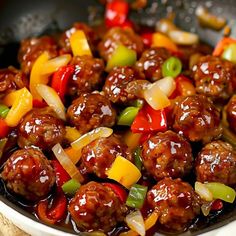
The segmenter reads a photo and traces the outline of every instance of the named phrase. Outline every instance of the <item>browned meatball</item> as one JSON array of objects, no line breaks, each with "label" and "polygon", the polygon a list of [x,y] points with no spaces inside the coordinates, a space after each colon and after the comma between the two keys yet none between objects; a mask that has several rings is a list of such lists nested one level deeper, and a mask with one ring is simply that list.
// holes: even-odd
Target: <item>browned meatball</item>
[{"label": "browned meatball", "polygon": [[4,69],[0,69],[0,95],[5,95],[13,90],[21,89],[21,88],[29,86],[28,85],[28,81],[26,77],[22,72],[18,70],[13,67],[11,67]]},{"label": "browned meatball", "polygon": [[36,38],[32,38],[21,41],[21,45],[19,50],[18,57],[19,63],[21,64],[21,68],[24,73],[29,74],[36,59],[44,52],[48,52],[50,58],[56,57],[58,55],[56,42],[55,42],[53,38],[48,36],[42,36],[44,37]]},{"label": "browned meatball", "polygon": [[236,152],[230,144],[219,140],[220,141],[214,141],[210,143],[203,147],[198,156],[196,160],[196,170],[197,180],[201,182],[219,182],[223,183],[227,185],[236,185]]},{"label": "browned meatball", "polygon": [[174,119],[173,129],[183,135],[191,141],[195,142],[196,141],[210,142],[213,139],[218,139],[222,132],[222,129],[220,123],[220,114],[218,110],[214,106],[212,102],[207,99],[204,95],[195,95],[191,96],[185,97],[180,97],[178,102],[174,105],[173,114],[173,121]]},{"label": "browned meatball", "polygon": [[74,57],[72,61],[71,62],[72,65],[75,65],[75,72],[73,76],[69,81],[69,86],[68,84],[69,91],[68,91],[70,95],[74,96],[75,94],[79,95],[83,92],[91,92],[96,89],[98,89],[98,86],[102,83],[102,79],[101,75],[104,69],[104,64],[103,60],[94,58],[90,56],[80,56]]},{"label": "browned meatball", "polygon": [[42,152],[37,149],[30,148],[19,150],[14,152],[6,162],[1,176],[5,182],[8,189],[16,194],[17,194],[28,200],[32,201],[36,201],[48,194],[55,182],[55,173],[50,163],[47,159]]},{"label": "browned meatball", "polygon": [[22,148],[27,147],[34,146],[38,147],[44,150],[51,148],[56,144],[62,142],[65,135],[65,128],[62,120],[59,119],[53,111],[49,108],[35,108],[27,113],[23,118],[20,123],[18,129],[18,141],[17,139],[18,145]]},{"label": "browned meatball", "polygon": [[112,127],[115,123],[116,115],[116,111],[112,107],[110,102],[106,98],[106,97],[97,93],[93,93],[91,94],[85,93],[78,98],[72,102],[67,111],[68,119],[71,125],[75,126],[81,133],[85,133],[95,128],[102,126],[108,127]]},{"label": "browned meatball", "polygon": [[139,79],[144,79],[144,76],[140,73],[134,68],[132,67],[125,66],[123,67],[117,67],[113,68],[106,79],[105,86],[104,84],[103,90],[105,94],[105,96],[109,98],[108,99],[114,103],[120,103],[118,104],[126,103],[136,98],[135,97],[134,95],[127,92],[126,88],[129,82]]},{"label": "browned meatball", "polygon": [[142,156],[143,164],[146,169],[155,179],[159,180],[165,177],[171,177],[175,178],[182,177],[190,172],[192,168],[193,157],[192,156],[192,150],[190,145],[184,138],[177,134],[172,131],[167,131],[164,133],[159,133],[153,136],[149,139],[143,143],[142,150]]},{"label": "browned meatball", "polygon": [[236,69],[234,64],[229,61],[222,60],[221,58],[212,56],[206,56],[201,58],[197,65],[195,65],[192,69],[196,87],[196,91],[201,94],[205,94],[205,95],[210,97],[215,100],[216,99],[226,99],[230,97],[234,93],[236,89]]},{"label": "browned meatball", "polygon": [[134,33],[134,31],[130,28],[125,28],[125,29],[117,27],[115,27],[108,30],[108,31],[104,36],[101,42],[99,43],[98,48],[101,57],[107,61],[117,47],[121,44],[137,52],[138,55],[142,55],[141,54],[144,49],[144,45],[142,40],[140,36]]},{"label": "browned meatball", "polygon": [[144,51],[140,59],[136,62],[136,66],[139,70],[145,74],[146,78],[152,81],[155,81],[160,79],[163,77],[162,74],[162,66],[166,59],[167,59],[171,56],[170,52],[166,49],[165,48],[161,48],[153,47],[155,48],[146,49],[148,50]]},{"label": "browned meatball", "polygon": [[227,118],[229,125],[230,129],[236,134],[236,95],[234,95],[230,100],[227,105],[227,111],[226,109],[227,114]]},{"label": "browned meatball", "polygon": [[194,191],[190,184],[182,181],[181,179],[177,179],[173,180],[170,178],[165,178],[157,183],[147,194],[147,200],[151,207],[154,209],[160,214],[158,219],[161,224],[165,227],[177,231],[184,230],[191,222],[200,212],[200,201],[198,195]]},{"label": "browned meatball", "polygon": [[112,135],[112,136],[105,138],[101,138],[97,139],[90,143],[82,149],[81,160],[81,165],[84,166],[86,172],[89,173],[95,173],[98,177],[102,178],[106,178],[107,177],[106,172],[111,166],[117,156],[121,156],[126,157],[130,155],[130,154],[127,147],[116,135]]},{"label": "browned meatball", "polygon": [[127,208],[120,200],[110,187],[104,185],[99,183],[94,182],[90,182],[80,187],[75,196],[71,201],[68,208],[73,220],[75,221],[79,229],[89,231],[101,230],[107,232],[113,229],[118,223],[123,221],[124,219]]}]

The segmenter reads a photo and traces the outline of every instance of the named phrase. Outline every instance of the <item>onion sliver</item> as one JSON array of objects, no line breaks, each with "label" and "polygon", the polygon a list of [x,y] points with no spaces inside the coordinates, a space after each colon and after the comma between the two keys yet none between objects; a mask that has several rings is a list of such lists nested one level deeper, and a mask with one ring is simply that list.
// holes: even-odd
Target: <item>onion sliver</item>
[{"label": "onion sliver", "polygon": [[198,195],[204,200],[209,202],[212,201],[213,201],[213,196],[209,189],[208,189],[206,185],[199,182],[195,182],[195,190]]},{"label": "onion sliver", "polygon": [[164,78],[159,80],[155,82],[152,86],[158,86],[166,95],[167,96],[169,97],[174,91],[176,89],[176,85],[175,80],[171,77],[166,77]]},{"label": "onion sliver", "polygon": [[196,34],[179,30],[173,30],[168,33],[168,35],[172,41],[176,43],[176,44],[183,45],[190,45],[197,44],[199,42],[199,38]]}]

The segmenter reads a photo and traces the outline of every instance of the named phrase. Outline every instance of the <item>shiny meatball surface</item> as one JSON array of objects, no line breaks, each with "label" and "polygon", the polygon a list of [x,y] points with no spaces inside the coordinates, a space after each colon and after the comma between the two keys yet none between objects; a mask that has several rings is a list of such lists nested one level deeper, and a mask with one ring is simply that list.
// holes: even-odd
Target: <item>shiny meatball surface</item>
[{"label": "shiny meatball surface", "polygon": [[148,202],[153,209],[154,209],[160,214],[158,219],[161,225],[171,230],[180,231],[185,229],[191,222],[200,212],[200,203],[198,195],[194,191],[194,190],[190,184],[182,181],[181,179],[177,179],[173,180],[170,178],[165,178],[157,183],[152,189],[148,192],[147,197]]},{"label": "shiny meatball surface", "polygon": [[236,185],[236,152],[230,144],[219,140],[220,141],[216,141],[209,143],[203,147],[198,156],[196,160],[196,170],[197,180],[201,182],[219,182],[223,183],[227,185]]},{"label": "shiny meatball surface", "polygon": [[99,53],[102,58],[107,61],[118,46],[121,44],[132,50],[136,51],[138,55],[142,55],[141,54],[144,49],[144,45],[142,40],[140,36],[136,34],[135,33],[131,28],[127,28],[123,29],[124,28],[114,27],[116,28],[112,28],[109,30],[107,32],[104,36],[101,42],[99,43],[98,48]]},{"label": "shiny meatball surface", "polygon": [[196,89],[198,93],[203,94],[210,97],[215,100],[220,99],[228,99],[236,90],[236,69],[233,63],[224,60],[218,57],[210,56],[206,56],[201,58],[197,65],[192,68],[193,73],[193,77],[195,81]]},{"label": "shiny meatball surface", "polygon": [[126,88],[129,82],[139,79],[144,79],[144,76],[135,69],[136,68],[126,66],[124,67],[117,67],[113,68],[107,77],[103,89],[104,92],[106,97],[108,97],[108,99],[114,103],[120,103],[118,104],[126,103],[136,98],[135,97],[135,96],[127,92]]},{"label": "shiny meatball surface", "polygon": [[165,61],[166,60],[171,56],[170,52],[166,49],[165,48],[161,48],[153,47],[144,51],[140,59],[136,62],[136,66],[139,70],[145,74],[146,78],[152,81],[155,81],[160,79],[163,78],[162,73],[162,66]]},{"label": "shiny meatball surface", "polygon": [[198,141],[208,142],[213,139],[217,139],[221,135],[222,131],[220,124],[220,114],[218,110],[214,107],[213,103],[209,100],[203,95],[195,95],[191,96],[185,97],[180,97],[179,100],[174,107],[173,112],[173,116],[174,120],[173,129],[177,132],[184,135],[188,139],[193,142]]},{"label": "shiny meatball surface", "polygon": [[106,97],[97,93],[90,94],[86,93],[80,96],[80,97],[73,101],[71,107],[70,105],[67,111],[67,116],[69,121],[71,125],[75,126],[81,133],[85,133],[93,129],[101,126],[112,127],[115,123],[116,115],[116,111],[112,107],[110,102],[106,98]]},{"label": "shiny meatball surface", "polygon": [[63,121],[58,118],[53,110],[49,108],[35,108],[27,113],[22,119],[19,125],[18,130],[18,141],[17,139],[18,145],[22,148],[27,147],[34,146],[38,147],[44,150],[51,148],[56,144],[62,142],[64,138],[65,134],[65,127]]},{"label": "shiny meatball surface", "polygon": [[1,176],[5,182],[8,189],[16,194],[21,196],[26,199],[32,201],[36,201],[43,197],[47,196],[55,182],[55,173],[50,163],[41,151],[32,148],[15,151],[6,162]]},{"label": "shiny meatball surface", "polygon": [[193,157],[192,156],[192,150],[190,145],[184,138],[177,134],[172,131],[167,131],[164,133],[158,133],[143,143],[142,150],[142,156],[143,164],[146,169],[155,179],[159,180],[165,177],[171,177],[175,178],[182,177],[190,172],[192,168]]},{"label": "shiny meatball surface", "polygon": [[230,130],[232,130],[236,135],[236,95],[234,95],[230,100],[227,105],[226,113],[227,115],[227,120],[229,124]]},{"label": "shiny meatball surface", "polygon": [[88,230],[101,230],[107,232],[117,225],[118,222],[122,222],[124,219],[126,210],[126,206],[122,203],[118,197],[111,188],[102,184],[94,182],[90,182],[80,187],[73,199],[71,201],[68,208],[73,220],[75,221],[79,229],[90,231]]}]

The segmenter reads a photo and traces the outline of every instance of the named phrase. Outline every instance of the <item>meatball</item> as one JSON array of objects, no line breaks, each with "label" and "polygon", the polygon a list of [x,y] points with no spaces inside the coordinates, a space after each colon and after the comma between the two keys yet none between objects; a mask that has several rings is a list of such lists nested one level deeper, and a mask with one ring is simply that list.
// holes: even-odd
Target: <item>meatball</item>
[{"label": "meatball", "polygon": [[57,45],[55,41],[52,37],[46,36],[42,36],[44,37],[37,38],[33,38],[22,40],[21,43],[18,55],[18,59],[21,66],[22,71],[26,74],[29,74],[36,59],[44,52],[48,52],[50,58],[56,57],[58,54],[57,49]]},{"label": "meatball", "polygon": [[26,76],[20,71],[14,68],[14,67],[10,67],[5,69],[0,69],[0,95],[5,95],[13,90],[22,89],[20,88],[27,87],[28,83]]},{"label": "meatball", "polygon": [[164,133],[159,133],[153,136],[149,139],[143,143],[142,150],[142,156],[143,164],[146,169],[155,179],[159,180],[165,177],[171,177],[175,178],[182,177],[190,172],[192,165],[193,159],[192,154],[192,150],[190,144],[181,136],[177,134],[172,131],[167,131]]},{"label": "meatball", "polygon": [[202,148],[198,155],[196,159],[196,170],[197,180],[201,182],[219,182],[223,183],[227,185],[236,185],[236,152],[230,144],[219,140],[218,141],[214,141],[208,144]]},{"label": "meatball", "polygon": [[68,84],[69,92],[68,90],[69,94],[73,96],[77,94],[79,95],[83,92],[91,92],[96,89],[98,89],[99,85],[101,85],[102,81],[102,77],[101,76],[104,69],[104,64],[103,60],[94,58],[90,56],[84,55],[86,56],[80,56],[74,57],[71,63],[73,65],[75,65],[75,72],[73,76],[69,81],[69,86]]},{"label": "meatball", "polygon": [[144,45],[142,40],[140,36],[134,33],[134,31],[130,28],[125,28],[125,29],[117,27],[114,27],[109,30],[105,35],[102,40],[98,45],[98,49],[101,57],[107,61],[119,45],[122,44],[132,50],[136,51],[138,56],[141,55],[142,52],[144,48]]},{"label": "meatball", "polygon": [[144,51],[140,59],[136,62],[136,66],[139,70],[145,74],[146,78],[152,81],[155,81],[160,79],[163,77],[162,74],[162,66],[166,59],[167,60],[171,56],[170,52],[166,49],[165,48],[161,48],[153,47]]},{"label": "meatball", "polygon": [[147,200],[151,207],[157,211],[160,214],[158,219],[161,225],[171,230],[180,231],[184,230],[199,213],[200,215],[200,199],[198,195],[194,191],[194,190],[190,184],[182,181],[181,179],[177,179],[173,180],[170,178],[165,178],[157,183],[147,194]]},{"label": "meatball", "polygon": [[183,135],[191,141],[195,142],[196,141],[203,141],[204,143],[209,142],[213,139],[219,138],[222,132],[222,128],[220,124],[220,114],[218,110],[214,107],[213,103],[209,100],[203,95],[192,95],[194,96],[180,97],[178,102],[174,105],[173,112],[173,121],[174,119],[173,129]]},{"label": "meatball", "polygon": [[2,179],[4,180],[8,189],[16,194],[17,194],[28,200],[32,201],[36,201],[43,197],[47,196],[49,192],[54,184],[56,179],[54,170],[50,163],[41,151],[33,148],[24,149],[15,151],[6,162],[2,173],[1,174]]},{"label": "meatball", "polygon": [[116,226],[118,222],[122,222],[124,220],[125,214],[127,210],[126,206],[122,203],[118,197],[111,188],[102,184],[94,182],[90,182],[80,187],[73,199],[71,201],[68,208],[73,220],[75,221],[79,229],[89,231],[94,230],[101,230],[107,232],[111,230]]},{"label": "meatball", "polygon": [[200,60],[192,69],[196,87],[196,91],[201,94],[205,94],[205,95],[210,97],[215,100],[227,99],[235,92],[236,88],[236,69],[233,63],[224,60],[218,57],[210,56],[204,56]]},{"label": "meatball", "polygon": [[106,178],[107,177],[106,172],[111,166],[117,156],[121,156],[125,157],[130,156],[130,154],[128,150],[128,148],[117,136],[113,135],[112,136],[105,138],[101,138],[97,139],[90,143],[82,149],[81,156],[81,165],[84,166],[85,172],[90,173],[95,173],[98,177],[102,178]]},{"label": "meatball", "polygon": [[227,118],[229,125],[230,129],[236,134],[236,95],[234,95],[230,100],[227,105],[226,114],[227,114]]},{"label": "meatball", "polygon": [[125,90],[129,82],[139,79],[144,79],[144,76],[135,69],[132,67],[125,66],[123,67],[117,67],[113,68],[106,79],[105,84],[103,88],[105,95],[108,99],[114,103],[123,104],[121,103],[126,103],[130,101],[135,99],[135,95],[128,93],[129,92]]},{"label": "meatball", "polygon": [[116,116],[116,111],[112,107],[110,102],[106,98],[106,97],[97,93],[93,93],[91,94],[85,93],[78,98],[72,102],[67,111],[67,115],[69,123],[77,128],[82,134],[100,126],[111,127],[115,124]]},{"label": "meatball", "polygon": [[43,150],[45,150],[53,147],[54,145],[63,141],[65,134],[65,127],[63,121],[58,118],[52,109],[48,108],[35,108],[30,111],[24,116],[19,125],[18,130],[18,145],[22,148],[33,146],[39,147]]}]

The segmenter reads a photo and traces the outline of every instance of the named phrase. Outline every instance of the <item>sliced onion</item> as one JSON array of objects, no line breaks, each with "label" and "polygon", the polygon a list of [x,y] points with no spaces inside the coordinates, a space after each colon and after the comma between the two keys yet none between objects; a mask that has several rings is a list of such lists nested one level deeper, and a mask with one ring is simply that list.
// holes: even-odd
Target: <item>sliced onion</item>
[{"label": "sliced onion", "polygon": [[195,182],[195,190],[198,195],[204,200],[209,202],[213,201],[213,196],[209,189],[208,189],[206,185],[199,182]]},{"label": "sliced onion", "polygon": [[71,58],[72,58],[70,54],[66,54],[59,56],[48,61],[43,64],[42,67],[41,75],[49,75],[57,71],[61,66],[65,66],[70,62]]},{"label": "sliced onion", "polygon": [[140,211],[138,210],[133,212],[132,212],[128,215],[126,216],[125,220],[130,229],[131,229],[139,234],[139,235],[144,236],[145,234],[145,229],[144,220],[142,215]]},{"label": "sliced onion", "polygon": [[70,176],[71,178],[76,180],[81,183],[81,182],[85,181],[84,180],[83,176],[82,176],[77,168],[73,163],[66,153],[65,152],[59,143],[52,148],[52,150],[57,159],[66,171]]},{"label": "sliced onion", "polygon": [[204,216],[208,216],[211,210],[212,202],[208,202],[210,203],[205,203],[201,206],[201,210]]},{"label": "sliced onion", "polygon": [[56,113],[60,119],[65,120],[66,120],[65,108],[61,100],[56,91],[52,88],[46,85],[42,84],[38,84],[36,87],[37,91],[40,95],[45,101]]},{"label": "sliced onion", "polygon": [[71,143],[71,145],[74,149],[79,150],[80,150],[85,146],[91,142],[97,139],[102,137],[105,138],[110,136],[113,132],[114,131],[110,128],[104,127],[99,127],[83,135],[75,141]]},{"label": "sliced onion", "polygon": [[197,44],[199,41],[199,36],[196,34],[184,31],[178,30],[173,30],[168,33],[168,35],[171,39],[171,40],[177,44],[182,45],[190,45]]},{"label": "sliced onion", "polygon": [[167,96],[169,97],[174,91],[176,89],[176,85],[175,80],[171,77],[166,77],[164,78],[159,80],[155,82],[152,86],[158,86],[166,95]]},{"label": "sliced onion", "polygon": [[164,18],[160,20],[156,23],[156,31],[158,31],[164,34],[168,34],[169,32],[174,30],[178,30],[177,26],[169,19],[165,18]]}]

